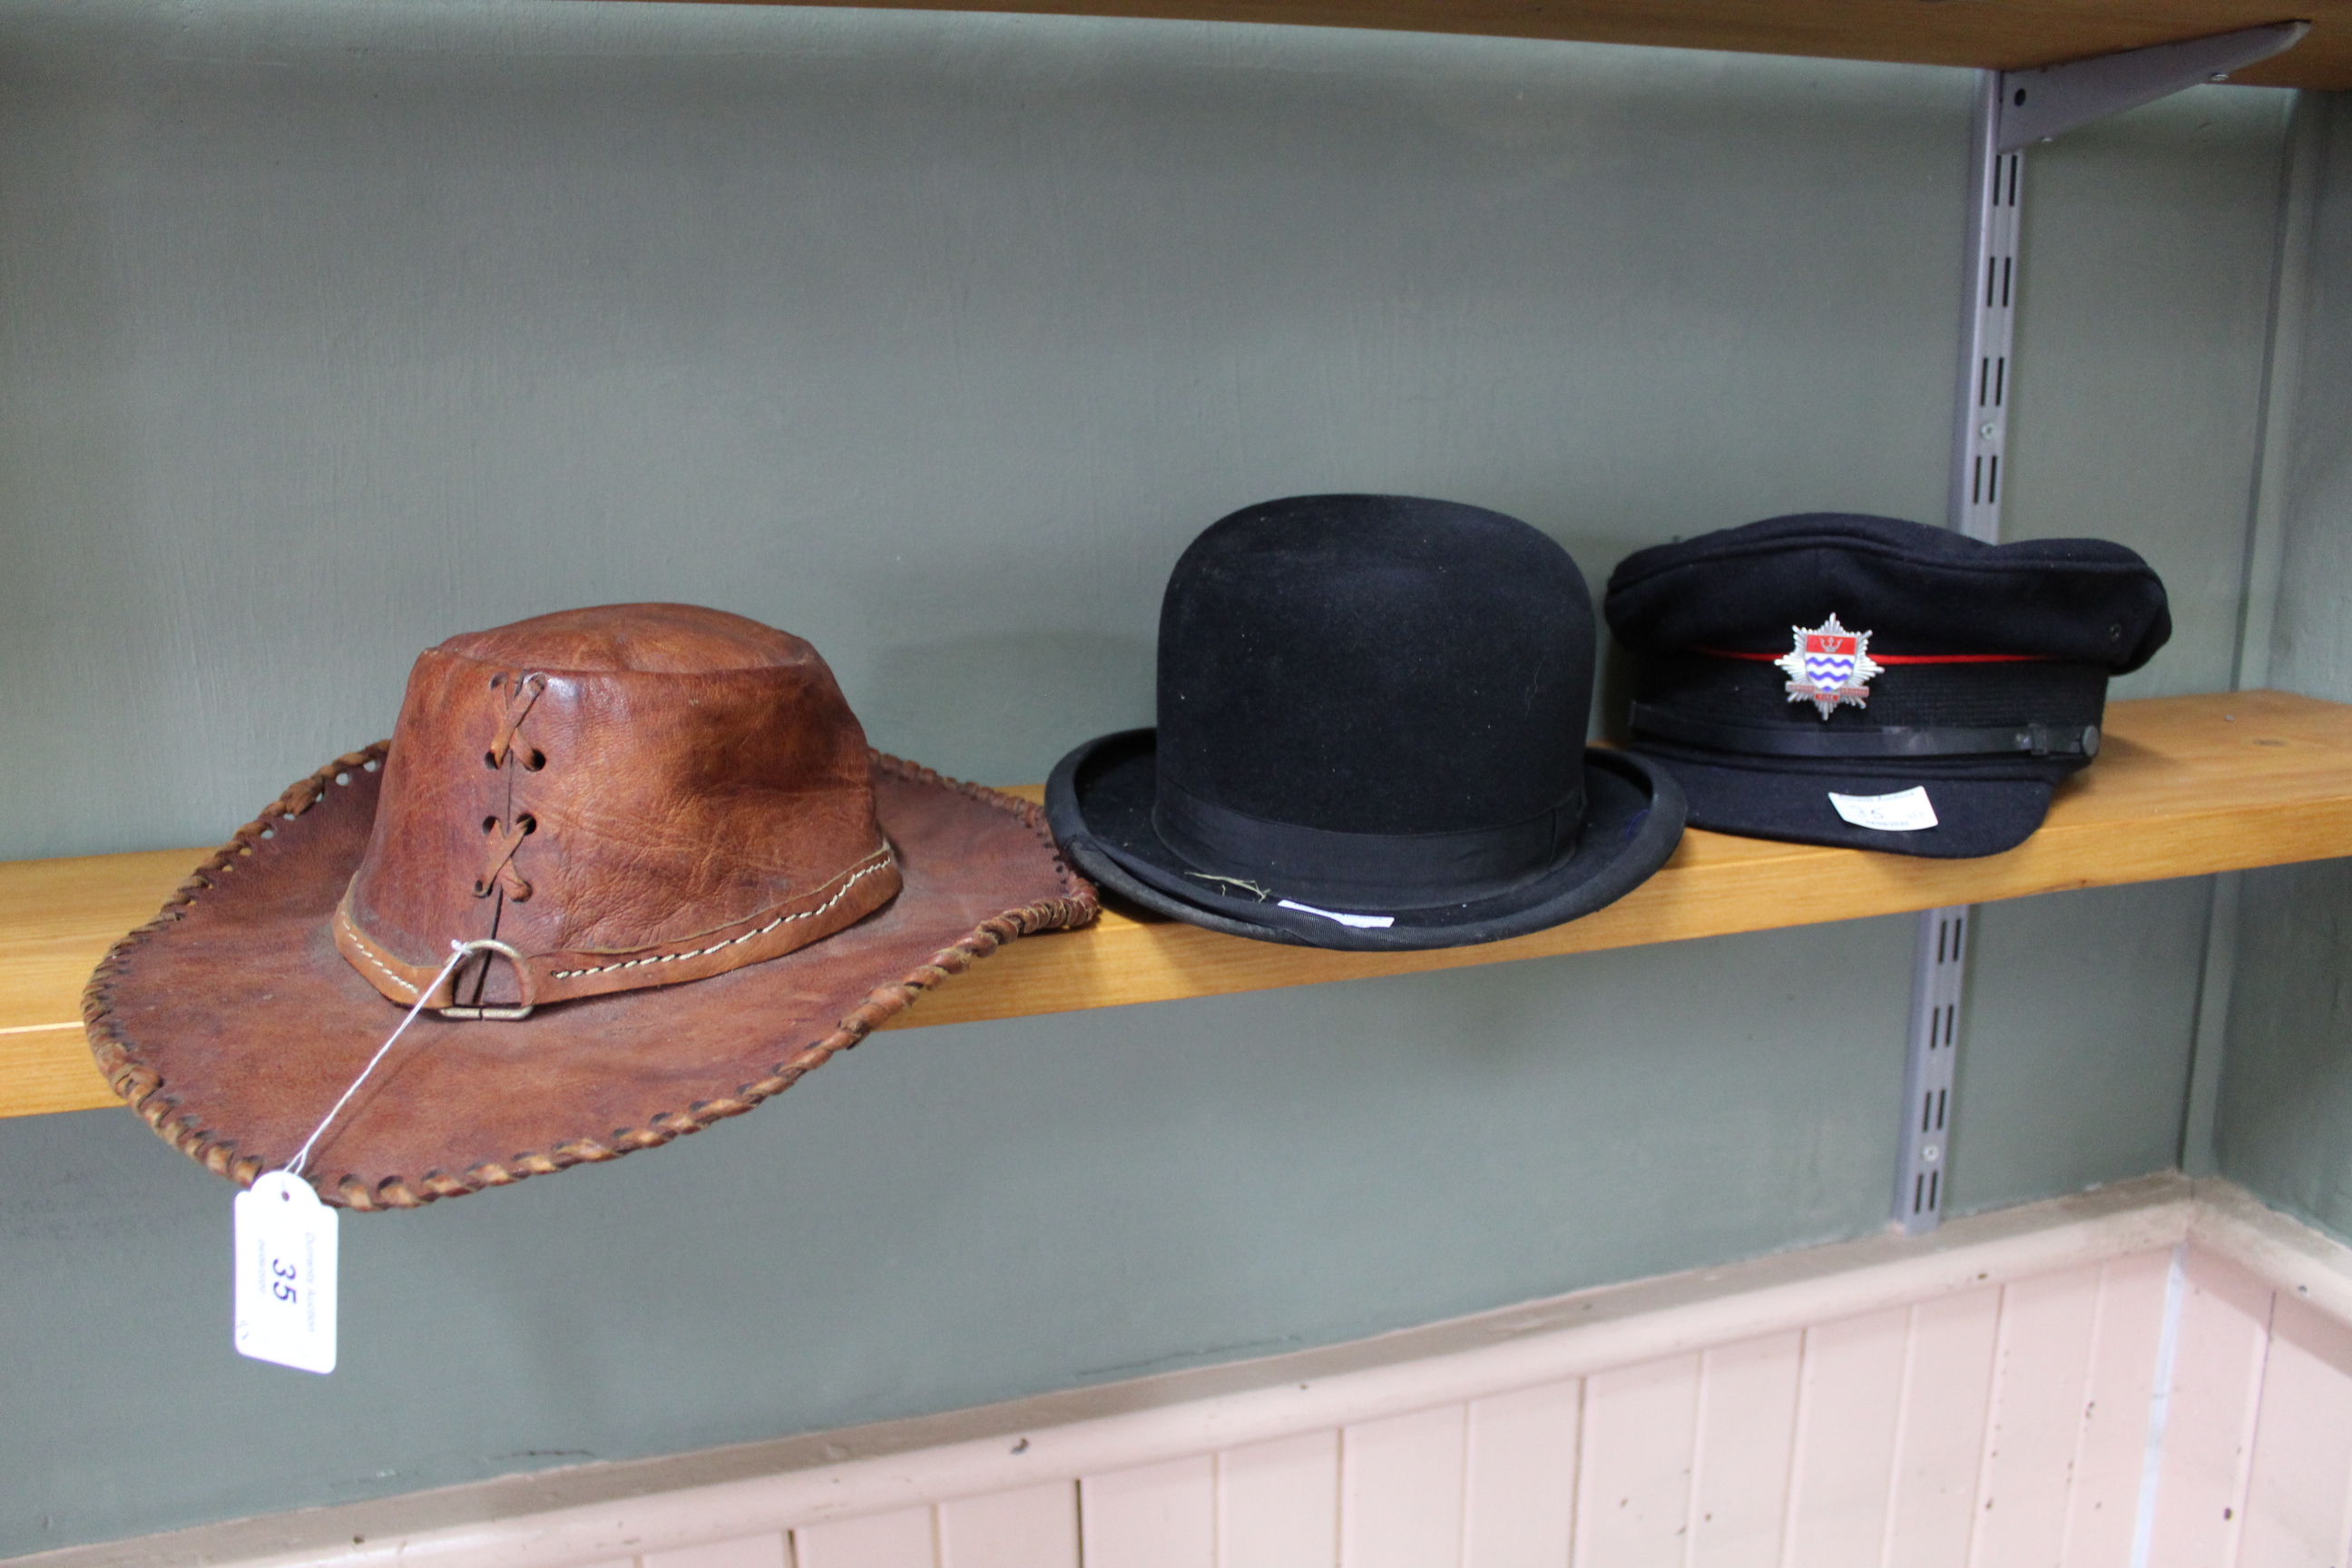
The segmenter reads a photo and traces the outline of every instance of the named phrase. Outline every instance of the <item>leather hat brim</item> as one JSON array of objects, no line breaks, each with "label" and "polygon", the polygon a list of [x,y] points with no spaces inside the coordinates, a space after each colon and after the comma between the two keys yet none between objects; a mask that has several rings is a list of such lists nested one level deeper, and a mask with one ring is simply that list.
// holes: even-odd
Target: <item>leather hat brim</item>
[{"label": "leather hat brim", "polygon": [[1344,912],[1391,916],[1388,927],[1354,926],[1312,913],[1281,908],[1281,889],[1248,889],[1190,864],[1161,840],[1150,824],[1157,784],[1156,731],[1145,728],[1102,736],[1076,749],[1055,769],[1046,788],[1046,817],[1068,858],[1091,879],[1140,905],[1210,929],[1263,941],[1347,950],[1406,951],[1477,944],[1542,930],[1594,912],[1626,894],[1662,867],[1680,839],[1685,817],[1683,793],[1671,775],[1649,759],[1602,748],[1588,748],[1584,756],[1586,816],[1572,848],[1528,880],[1502,894],[1457,904]]},{"label": "leather hat brim", "polygon": [[[801,950],[714,977],[549,1005],[517,1022],[419,1016],[314,1147],[305,1172],[327,1201],[362,1209],[405,1207],[652,1146],[753,1108],[1000,943],[1028,932],[1085,924],[1097,911],[1094,891],[1063,862],[1035,806],[876,752],[873,777],[877,818],[898,855],[905,884],[892,902],[857,924]],[[335,949],[330,920],[369,841],[382,773],[383,744],[334,762],[299,785],[201,867],[155,921],[118,943],[90,980],[83,1005],[93,1051],[109,1081],[168,1142],[244,1185],[290,1158],[404,1017]]]}]

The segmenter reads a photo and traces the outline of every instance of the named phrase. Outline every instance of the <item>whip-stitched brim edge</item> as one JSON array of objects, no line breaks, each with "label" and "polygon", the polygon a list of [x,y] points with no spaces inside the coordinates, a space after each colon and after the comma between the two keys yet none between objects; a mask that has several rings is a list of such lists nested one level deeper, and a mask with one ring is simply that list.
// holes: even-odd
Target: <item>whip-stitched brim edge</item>
[{"label": "whip-stitched brim edge", "polygon": [[[369,1184],[353,1175],[317,1184],[323,1201],[360,1210],[405,1208],[656,1146],[753,1109],[910,1005],[918,997],[1020,935],[1087,925],[1099,910],[1094,888],[1058,866],[1067,895],[1030,903],[993,915],[903,974],[876,976],[877,985],[823,1037],[797,1049],[766,1075],[726,1093],[649,1115],[621,1135],[571,1139],[454,1173],[397,1174]],[[93,973],[82,995],[86,1032],[99,1068],[112,1089],[168,1142],[217,1174],[248,1187],[271,1163],[246,1152],[205,1114],[217,1107],[184,1108],[170,1080],[125,1034],[113,1008],[114,990],[143,947],[170,940],[173,926],[252,855],[259,842],[325,801],[339,777],[378,768],[391,742],[381,742],[338,758],[296,784],[191,874],[153,920],[118,941]],[[946,777],[917,764],[874,751],[875,771],[917,787],[950,792],[1007,814],[1039,838],[1041,854],[1051,850],[1041,808],[998,792]],[[558,1006],[590,1007],[605,998],[592,998]],[[766,963],[790,965],[798,954],[785,954]],[[402,1015],[386,1006],[385,1029]]]},{"label": "whip-stitched brim edge", "polygon": [[[1202,927],[1260,941],[1352,951],[1415,951],[1480,944],[1544,930],[1596,911],[1632,891],[1664,865],[1679,843],[1686,815],[1682,790],[1670,773],[1645,757],[1605,748],[1586,749],[1588,813],[1575,849],[1527,887],[1489,903],[1491,916],[1471,907],[1471,918],[1446,924],[1411,924],[1411,911],[1398,911],[1398,924],[1386,928],[1355,927],[1265,903],[1205,895],[1199,900],[1181,899],[1137,877],[1105,847],[1087,817],[1087,793],[1081,779],[1091,762],[1153,748],[1157,731],[1143,728],[1098,737],[1074,749],[1055,768],[1046,786],[1046,817],[1066,854],[1083,873],[1139,905]],[[1144,848],[1153,862],[1181,875],[1183,859],[1156,839]]]}]

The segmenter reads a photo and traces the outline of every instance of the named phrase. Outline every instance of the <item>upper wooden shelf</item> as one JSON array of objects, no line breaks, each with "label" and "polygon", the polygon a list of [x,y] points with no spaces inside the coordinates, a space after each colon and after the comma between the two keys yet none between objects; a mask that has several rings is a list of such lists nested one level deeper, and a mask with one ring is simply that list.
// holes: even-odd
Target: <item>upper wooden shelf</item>
[{"label": "upper wooden shelf", "polygon": [[1231,21],[1544,38],[2007,69],[2025,68],[2282,21],[2309,19],[2313,29],[2296,47],[2231,78],[2247,84],[2336,89],[2352,87],[2352,3],[2343,0],[847,0],[883,7]]},{"label": "upper wooden shelf", "polygon": [[[2098,763],[2061,787],[2045,826],[2020,848],[1979,860],[1932,860],[1746,839],[1692,830],[1660,873],[1613,906],[1561,927],[1489,945],[1405,953],[1337,952],[1253,942],[1146,914],[1109,909],[1092,928],[1019,941],[920,1003],[891,1026],[914,1026],[1087,1009],[1578,952],[2352,855],[2352,708],[2272,691],[2115,703]],[[118,1104],[91,1064],[78,1019],[84,979],[119,934],[150,919],[206,850],[187,850],[0,864],[0,1115],[23,1115]]]}]

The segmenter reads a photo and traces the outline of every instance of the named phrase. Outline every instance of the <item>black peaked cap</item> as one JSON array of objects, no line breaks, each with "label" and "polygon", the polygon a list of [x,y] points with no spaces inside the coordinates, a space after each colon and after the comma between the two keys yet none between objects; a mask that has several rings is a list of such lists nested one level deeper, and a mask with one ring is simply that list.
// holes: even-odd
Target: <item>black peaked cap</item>
[{"label": "black peaked cap", "polygon": [[[1692,824],[1724,832],[1940,858],[1984,856],[2015,847],[2040,826],[2056,784],[2096,755],[2108,677],[2141,668],[2170,637],[2164,584],[2137,552],[2107,541],[2076,539],[1990,544],[1913,521],[1856,514],[1815,513],[1776,518],[1635,552],[1612,574],[1604,612],[1616,638],[1636,656],[1631,747],[1664,763],[1685,789]],[[1832,619],[1880,665],[1816,692],[1781,666],[1806,632],[1826,633]],[[1863,826],[1832,796],[1888,797],[1924,787],[1937,820],[1932,826]]]}]

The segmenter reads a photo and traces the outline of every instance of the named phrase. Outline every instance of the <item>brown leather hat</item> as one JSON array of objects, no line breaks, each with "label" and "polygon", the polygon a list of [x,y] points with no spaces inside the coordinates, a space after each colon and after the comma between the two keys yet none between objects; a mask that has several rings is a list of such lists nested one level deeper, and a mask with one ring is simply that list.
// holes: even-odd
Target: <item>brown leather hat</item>
[{"label": "brown leather hat", "polygon": [[752,1108],[1006,940],[1092,920],[1096,895],[1059,858],[1037,807],[871,751],[824,661],[806,642],[741,617],[690,606],[646,604],[564,612],[446,641],[417,660],[393,739],[342,757],[295,785],[196,872],[155,921],[116,944],[85,992],[87,1030],[102,1072],[167,1141],[241,1185],[289,1161],[413,1005],[425,1009],[317,1142],[304,1170],[328,1201],[361,1209],[404,1207],[651,1146]]}]

